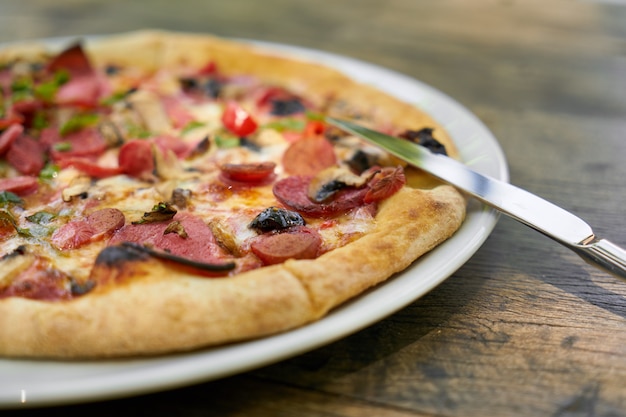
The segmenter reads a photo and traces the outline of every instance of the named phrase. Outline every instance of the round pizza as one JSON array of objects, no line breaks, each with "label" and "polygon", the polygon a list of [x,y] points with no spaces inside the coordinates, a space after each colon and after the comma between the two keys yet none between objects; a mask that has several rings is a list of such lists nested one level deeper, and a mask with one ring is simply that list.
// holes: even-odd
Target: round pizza
[{"label": "round pizza", "polygon": [[0,355],[14,357],[86,358],[164,354],[261,337],[293,329],[319,319],[339,305],[393,276],[450,236],[460,227],[465,215],[465,200],[457,191],[359,139],[325,123],[325,116],[349,119],[455,157],[458,153],[444,129],[425,113],[370,86],[360,84],[334,69],[253,46],[205,35],[145,31],[68,44],[51,51],[45,45],[19,44],[0,50]]}]

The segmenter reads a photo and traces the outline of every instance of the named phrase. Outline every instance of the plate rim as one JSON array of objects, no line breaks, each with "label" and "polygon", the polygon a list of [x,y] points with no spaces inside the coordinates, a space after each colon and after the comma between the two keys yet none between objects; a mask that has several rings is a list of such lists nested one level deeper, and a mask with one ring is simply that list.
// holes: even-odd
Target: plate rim
[{"label": "plate rim", "polygon": [[[290,331],[259,339],[198,351],[150,358],[88,361],[58,361],[10,359],[0,359],[0,409],[65,405],[120,398],[166,390],[217,379],[244,372],[284,360],[331,343],[363,329],[387,317],[415,301],[443,282],[474,255],[491,233],[500,217],[496,211],[476,202],[470,202],[467,219],[456,234],[426,255],[408,269],[341,306],[318,321]],[[417,79],[385,67],[348,56],[294,45],[246,39],[229,38],[259,47],[266,51],[313,60],[337,69],[362,82],[371,83],[390,94],[407,101],[406,91],[421,91],[423,101],[412,103],[425,110],[443,125],[457,143],[458,130],[463,129],[455,117],[462,115],[463,122],[473,127],[477,143],[487,143],[492,159],[487,173],[503,181],[509,181],[508,167],[505,156],[496,138],[477,116],[447,94]],[[7,372],[29,371],[40,376],[36,381],[15,382],[11,392],[6,392],[11,382],[3,382]],[[80,38],[89,42],[102,36],[81,36],[39,39],[35,41],[51,45],[58,45]],[[355,323],[345,321],[373,302],[382,303],[383,307]],[[470,242],[451,256],[452,262],[440,265],[437,257],[463,239]],[[426,264],[432,274],[415,284],[409,280],[416,269],[424,268]],[[52,384],[40,377],[66,371],[66,380]],[[402,87],[413,86],[407,90],[389,91],[389,85],[381,86],[379,79],[388,79]],[[463,148],[458,146],[464,162],[471,162]],[[265,353],[260,357],[249,357],[249,350]],[[440,119],[446,111],[454,116],[450,121]],[[225,363],[230,366],[215,367],[215,363]],[[3,42],[0,47],[18,42]],[[480,171],[481,160],[474,162]],[[101,372],[109,369],[118,372]]]}]

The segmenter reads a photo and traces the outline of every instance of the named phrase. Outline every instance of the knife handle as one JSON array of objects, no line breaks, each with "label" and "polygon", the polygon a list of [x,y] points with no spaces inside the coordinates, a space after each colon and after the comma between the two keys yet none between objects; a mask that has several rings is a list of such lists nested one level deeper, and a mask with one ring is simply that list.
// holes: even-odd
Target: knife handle
[{"label": "knife handle", "polygon": [[578,245],[573,248],[577,254],[583,258],[587,262],[600,267],[610,273],[622,279],[626,280],[626,250],[625,250],[605,239],[600,239],[587,244]]}]

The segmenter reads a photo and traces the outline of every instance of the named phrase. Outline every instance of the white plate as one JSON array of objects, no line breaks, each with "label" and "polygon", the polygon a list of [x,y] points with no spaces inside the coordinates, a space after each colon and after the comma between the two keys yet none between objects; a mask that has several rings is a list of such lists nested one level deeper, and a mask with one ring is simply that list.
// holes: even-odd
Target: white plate
[{"label": "white plate", "polygon": [[[382,319],[421,297],[452,274],[474,254],[492,231],[498,216],[494,211],[474,202],[469,207],[467,219],[455,235],[401,274],[338,309],[319,321],[290,332],[257,340],[191,353],[146,359],[89,361],[74,362],[0,359],[0,408],[65,404],[122,397],[168,389],[210,380],[246,371],[303,353],[346,336]],[[508,182],[508,172],[505,158],[495,138],[475,116],[455,101],[429,86],[401,74],[357,60],[322,52],[288,46],[256,42],[261,46],[299,56],[332,66],[363,82],[374,85],[428,112],[447,128],[458,145],[464,161],[478,171]]]}]

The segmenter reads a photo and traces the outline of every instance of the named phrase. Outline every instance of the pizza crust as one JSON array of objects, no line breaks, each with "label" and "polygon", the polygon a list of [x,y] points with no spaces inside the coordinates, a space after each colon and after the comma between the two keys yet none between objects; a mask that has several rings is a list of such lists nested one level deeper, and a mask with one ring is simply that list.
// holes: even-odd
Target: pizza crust
[{"label": "pizza crust", "polygon": [[[290,260],[281,265],[261,268],[232,277],[220,278],[201,278],[151,259],[131,262],[123,273],[134,277],[70,301],[44,302],[14,297],[0,301],[0,355],[23,357],[90,358],[160,354],[194,349],[266,336],[298,327],[322,317],[334,308],[409,266],[414,260],[451,236],[461,224],[465,215],[465,200],[453,187],[441,185],[417,170],[409,175],[411,185],[428,185],[429,190],[405,188],[380,205],[374,231],[346,246],[329,252],[314,260]],[[286,86],[322,102],[330,96],[343,99],[359,111],[372,116],[376,124],[413,128],[437,126],[437,138],[456,156],[454,145],[445,131],[430,116],[371,87],[358,84],[339,72],[313,63],[291,59],[273,54],[259,54],[257,48],[208,36],[149,31],[107,38],[90,45],[91,58],[97,63],[136,65],[149,73],[163,67],[182,64],[198,68],[213,59],[223,72],[253,74],[268,83]]]}]

